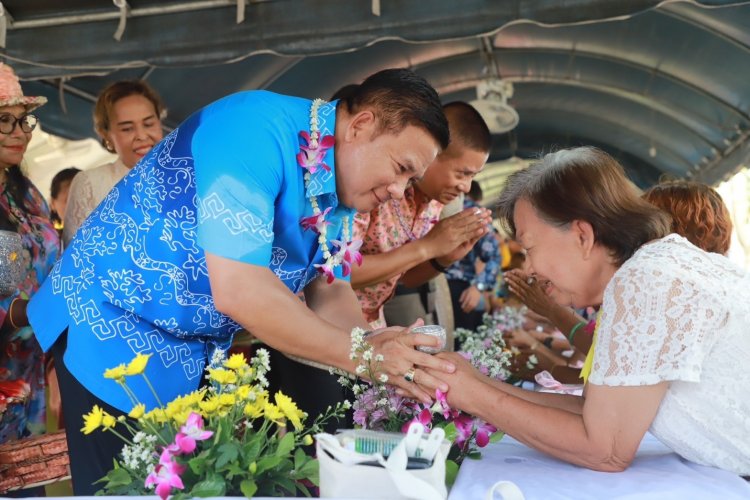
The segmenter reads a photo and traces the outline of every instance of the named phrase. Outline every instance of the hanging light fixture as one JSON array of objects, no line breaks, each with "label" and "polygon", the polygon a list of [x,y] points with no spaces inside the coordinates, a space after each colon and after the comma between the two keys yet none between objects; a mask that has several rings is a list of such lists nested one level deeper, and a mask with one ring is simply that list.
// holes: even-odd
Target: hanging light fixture
[{"label": "hanging light fixture", "polygon": [[481,51],[485,64],[484,72],[486,76],[476,87],[477,99],[469,103],[481,114],[492,134],[498,134],[505,133],[515,128],[518,124],[520,119],[517,111],[506,101],[513,96],[513,83],[501,79],[492,50],[492,41],[487,37],[483,37]]}]

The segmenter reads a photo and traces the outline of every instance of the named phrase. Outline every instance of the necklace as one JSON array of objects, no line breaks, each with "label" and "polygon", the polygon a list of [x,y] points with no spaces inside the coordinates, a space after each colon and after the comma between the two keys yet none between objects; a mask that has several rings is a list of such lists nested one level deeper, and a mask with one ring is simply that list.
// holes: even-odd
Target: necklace
[{"label": "necklace", "polygon": [[[342,276],[349,276],[353,261],[361,266],[362,256],[359,251],[362,244],[362,240],[352,240],[350,230],[350,217],[345,215],[342,220],[342,234],[343,240],[330,240],[336,248],[333,253],[328,245],[327,234],[327,228],[331,223],[325,220],[332,207],[328,207],[322,212],[319,206],[317,196],[311,194],[309,198],[314,215],[300,219],[300,224],[303,230],[311,230],[318,234],[318,243],[326,263],[313,265],[320,273],[325,275],[328,285],[335,280],[334,269],[339,266],[343,267]],[[335,145],[334,136],[326,135],[321,138],[318,126],[318,108],[326,102],[321,99],[315,99],[311,105],[310,114],[310,133],[301,130],[300,136],[306,144],[301,145],[297,158],[298,164],[306,171],[304,175],[305,188],[308,192],[311,176],[320,168],[330,172],[330,167],[323,162],[328,150]]]}]

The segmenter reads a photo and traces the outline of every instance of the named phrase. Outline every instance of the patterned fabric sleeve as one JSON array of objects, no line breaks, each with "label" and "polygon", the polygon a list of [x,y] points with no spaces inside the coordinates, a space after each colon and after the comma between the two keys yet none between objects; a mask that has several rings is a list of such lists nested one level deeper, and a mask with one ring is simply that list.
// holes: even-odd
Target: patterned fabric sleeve
[{"label": "patterned fabric sleeve", "polygon": [[500,251],[498,242],[493,233],[491,231],[482,237],[477,244],[478,248],[478,256],[481,261],[485,263],[485,266],[481,273],[475,278],[476,283],[482,283],[486,286],[486,290],[490,290],[494,289],[497,277],[500,267]]},{"label": "patterned fabric sleeve", "polygon": [[647,261],[641,257],[637,262],[628,262],[617,272],[605,291],[592,372],[589,381],[595,384],[614,386],[650,385],[665,381],[700,382],[703,362],[728,319],[728,311],[718,294],[706,293],[699,280],[679,272],[669,259]]}]

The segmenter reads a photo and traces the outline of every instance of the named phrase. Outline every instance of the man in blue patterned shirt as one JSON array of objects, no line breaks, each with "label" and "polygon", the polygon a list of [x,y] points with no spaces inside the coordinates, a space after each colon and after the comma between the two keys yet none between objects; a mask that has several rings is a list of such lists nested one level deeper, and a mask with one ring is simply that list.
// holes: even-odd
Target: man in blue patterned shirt
[{"label": "man in blue patterned shirt", "polygon": [[[446,271],[446,275],[451,294],[454,314],[455,327],[475,330],[482,322],[482,317],[485,311],[485,292],[490,292],[494,289],[501,262],[499,244],[490,225],[488,233],[481,237],[470,252],[462,259],[452,264]],[[478,207],[482,199],[482,191],[478,181],[472,181],[470,190],[464,201],[464,208]],[[478,260],[484,264],[483,269],[477,273]]]},{"label": "man in blue patterned shirt", "polygon": [[[91,483],[105,474],[122,444],[110,433],[96,433],[82,439],[77,425],[95,403],[116,416],[131,411],[132,404],[119,385],[102,377],[104,370],[130,361],[136,353],[153,355],[146,371],[162,403],[199,387],[207,360],[217,347],[226,348],[241,326],[278,351],[354,372],[355,364],[349,359],[351,327],[367,327],[347,275],[358,248],[350,238],[353,213],[370,211],[379,203],[402,196],[407,183],[421,176],[450,138],[438,96],[426,81],[408,70],[383,70],[364,81],[356,94],[345,102],[327,103],[257,91],[241,92],[220,100],[196,112],[152,149],[112,191],[86,220],[27,310],[41,346],[56,357],[68,437],[75,494],[91,495],[95,490]],[[369,338],[377,353],[388,353],[382,368],[393,384],[425,401],[436,387],[448,387],[422,369],[416,382],[411,375],[417,366],[450,372],[454,365],[414,350],[416,344],[435,345],[434,338],[394,329]],[[139,400],[152,409],[158,402],[140,378],[132,377],[128,384]]]}]

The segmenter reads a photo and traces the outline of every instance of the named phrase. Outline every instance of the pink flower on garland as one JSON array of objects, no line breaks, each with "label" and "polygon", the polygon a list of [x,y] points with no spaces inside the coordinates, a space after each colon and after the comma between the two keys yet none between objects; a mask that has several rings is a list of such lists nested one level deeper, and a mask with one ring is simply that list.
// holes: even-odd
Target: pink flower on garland
[{"label": "pink flower on garland", "polygon": [[328,207],[321,213],[317,215],[314,215],[300,219],[300,224],[304,231],[305,230],[309,229],[314,231],[315,233],[320,234],[326,226],[330,224],[325,218],[330,211],[332,207]]},{"label": "pink flower on garland", "polygon": [[320,273],[325,275],[326,277],[327,284],[331,284],[335,280],[335,276],[333,271],[333,267],[327,263],[323,264],[315,264],[314,266]]},{"label": "pink flower on garland", "polygon": [[175,438],[175,445],[179,448],[179,452],[183,454],[188,454],[193,452],[197,445],[196,441],[202,441],[210,438],[214,432],[204,430],[204,423],[200,414],[193,412],[187,419],[185,425],[181,426],[180,431]]},{"label": "pink flower on garland", "polygon": [[343,242],[339,240],[330,240],[338,249],[337,254],[342,253],[342,258],[343,276],[348,276],[351,271],[351,264],[355,262],[361,266],[363,258],[360,249],[364,241],[356,239],[347,242]]},{"label": "pink flower on garland", "polygon": [[165,448],[161,454],[160,459],[153,472],[148,475],[144,484],[147,487],[152,485],[156,485],[155,492],[162,500],[166,500],[172,491],[172,488],[183,489],[184,485],[180,477],[187,467],[179,464],[173,459],[169,449]]},{"label": "pink flower on garland", "polygon": [[300,151],[297,155],[297,163],[313,175],[320,167],[329,172],[331,169],[324,161],[327,151],[334,146],[335,140],[332,135],[323,136],[316,145],[312,145],[309,133],[303,130],[299,134],[306,144],[300,144]]},{"label": "pink flower on garland", "polygon": [[471,439],[472,435],[476,429],[476,442],[478,447],[483,448],[489,443],[490,437],[497,429],[491,424],[482,422],[474,418],[467,414],[462,413],[453,420],[457,431],[457,436],[455,442],[459,448],[463,448],[467,441]]}]

